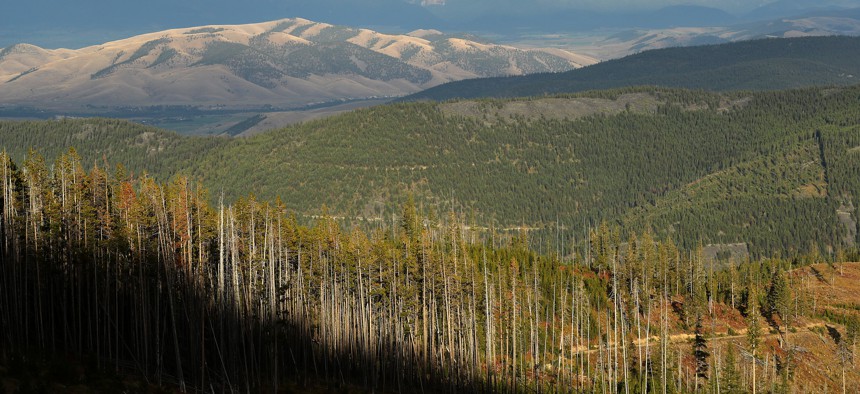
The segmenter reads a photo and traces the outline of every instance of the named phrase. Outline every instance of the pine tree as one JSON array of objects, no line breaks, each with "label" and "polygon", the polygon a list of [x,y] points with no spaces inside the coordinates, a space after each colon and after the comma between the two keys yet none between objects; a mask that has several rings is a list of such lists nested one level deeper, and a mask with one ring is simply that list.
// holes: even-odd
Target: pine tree
[{"label": "pine tree", "polygon": [[756,365],[757,361],[756,357],[756,353],[760,340],[760,323],[759,314],[758,297],[753,286],[748,289],[747,314],[747,344],[752,356],[752,393],[756,394]]},{"label": "pine tree", "polygon": [[734,349],[734,344],[728,344],[725,360],[723,361],[721,377],[721,392],[727,394],[739,394],[745,392],[740,385],[740,375],[736,363],[737,363],[736,356]]},{"label": "pine tree", "polygon": [[708,373],[710,369],[708,359],[711,355],[707,350],[707,342],[703,335],[703,329],[701,321],[701,315],[698,315],[696,319],[695,334],[693,345],[693,353],[695,360],[697,382],[696,383],[698,386],[698,379],[708,379]]},{"label": "pine tree", "polygon": [[860,321],[852,318],[846,324],[846,332],[845,339],[846,343],[849,347],[852,363],[856,361],[857,356],[856,351],[856,343],[860,334]]},{"label": "pine tree", "polygon": [[791,302],[790,290],[783,271],[777,267],[774,271],[771,281],[771,285],[768,291],[766,311],[770,315],[772,320],[774,314],[778,314],[787,330],[791,316],[790,312]]}]

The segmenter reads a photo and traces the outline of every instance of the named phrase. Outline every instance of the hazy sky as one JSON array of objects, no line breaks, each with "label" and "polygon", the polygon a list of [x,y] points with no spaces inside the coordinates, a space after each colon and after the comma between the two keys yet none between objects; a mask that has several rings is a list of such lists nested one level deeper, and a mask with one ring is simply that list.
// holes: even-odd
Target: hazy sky
[{"label": "hazy sky", "polygon": [[[455,7],[470,7],[495,8],[500,6],[527,11],[535,6],[598,10],[605,11],[612,11],[638,9],[655,9],[672,5],[698,5],[721,9],[731,12],[745,12],[767,4],[777,2],[775,0],[640,0],[434,0],[446,2],[446,6]],[[827,6],[832,5],[860,7],[860,0],[782,0],[781,3]]]},{"label": "hazy sky", "polygon": [[750,1],[736,0],[715,1],[711,0],[519,0],[448,0],[449,3],[464,2],[480,2],[488,5],[502,3],[515,7],[526,9],[535,4],[545,6],[583,9],[606,10],[651,9],[672,5],[700,5],[732,11],[743,9],[752,9],[769,2],[765,0]]},{"label": "hazy sky", "polygon": [[[642,24],[661,15],[637,15],[635,11],[654,10],[671,5],[698,5],[721,9],[738,16],[764,5],[790,12],[781,14],[770,11],[756,15],[757,19],[768,20],[796,14],[796,10],[833,6],[860,7],[860,0],[552,0],[246,0],[152,0],[142,1],[120,0],[11,0],[4,4],[0,17],[0,48],[18,42],[26,42],[49,47],[72,47],[95,44],[132,35],[170,28],[217,24],[241,24],[295,17],[303,17],[322,22],[374,28],[392,32],[401,27],[405,31],[418,28],[436,28],[453,31],[490,30],[498,32],[517,27],[542,28],[553,19],[567,21],[571,14],[564,10],[598,11],[599,19],[574,13],[584,19],[569,22],[594,28],[606,25],[621,27],[618,23]],[[688,24],[685,13],[675,12],[676,25]],[[503,15],[494,26],[492,15]],[[421,3],[442,5],[420,7]],[[484,20],[484,25],[471,23]]]}]

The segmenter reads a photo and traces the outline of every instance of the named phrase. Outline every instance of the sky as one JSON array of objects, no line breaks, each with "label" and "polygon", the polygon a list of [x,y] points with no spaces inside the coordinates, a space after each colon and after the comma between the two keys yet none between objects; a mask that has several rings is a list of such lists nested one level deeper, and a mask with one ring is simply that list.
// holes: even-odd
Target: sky
[{"label": "sky", "polygon": [[[687,4],[718,8],[740,16],[763,4],[776,9],[831,6],[860,7],[860,0],[555,0],[252,0],[150,0],[146,1],[118,0],[11,0],[4,4],[0,17],[0,48],[19,42],[25,42],[49,48],[65,47],[72,48],[96,44],[133,35],[173,28],[217,24],[238,24],[260,22],[293,17],[303,17],[322,22],[370,28],[388,32],[400,28],[403,32],[419,28],[435,28],[448,31],[494,30],[498,33],[514,25],[518,28],[539,27],[555,17],[555,27],[571,16],[578,16],[570,10],[582,10],[601,14],[589,24],[588,16],[579,15],[582,19],[570,23],[595,28],[605,24],[617,27],[646,19],[660,18],[653,11],[665,6]],[[772,10],[762,14],[761,18],[774,17]],[[635,15],[648,10],[653,14]]]},{"label": "sky", "polygon": [[[695,5],[721,9],[731,13],[741,13],[749,11],[764,5],[777,2],[777,0],[641,0],[431,0],[434,3],[444,2],[446,7],[462,7],[488,9],[496,9],[500,7],[517,11],[526,11],[536,8],[567,8],[588,10],[609,11],[649,10],[676,5]],[[782,0],[781,3],[806,4],[824,6],[831,6],[856,7],[860,6],[860,0]]]},{"label": "sky", "polygon": [[487,6],[502,4],[513,9],[528,10],[536,5],[549,8],[556,7],[580,9],[606,11],[640,9],[655,9],[672,5],[698,5],[721,9],[732,12],[756,8],[766,3],[764,0],[754,1],[730,0],[719,1],[707,0],[534,0],[530,1],[526,0],[447,0],[452,5],[461,2],[477,3]]}]

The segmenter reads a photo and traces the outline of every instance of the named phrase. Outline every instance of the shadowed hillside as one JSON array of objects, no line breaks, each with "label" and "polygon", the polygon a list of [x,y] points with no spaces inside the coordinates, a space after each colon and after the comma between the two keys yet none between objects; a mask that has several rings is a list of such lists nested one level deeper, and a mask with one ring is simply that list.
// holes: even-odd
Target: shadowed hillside
[{"label": "shadowed hillside", "polygon": [[813,265],[820,257],[732,262],[720,271],[701,257],[701,250],[679,250],[671,240],[656,240],[647,230],[620,244],[618,232],[604,225],[588,234],[588,257],[530,251],[528,236],[489,238],[475,232],[453,213],[443,220],[405,201],[400,222],[372,231],[344,228],[326,216],[310,226],[299,226],[282,205],[244,197],[230,204],[208,204],[206,190],[181,178],[160,186],[149,177],[112,176],[97,168],[86,172],[73,151],[48,166],[39,155],[31,155],[19,165],[0,155],[0,257],[0,382],[8,392],[88,390],[269,391],[475,391],[530,392],[574,388],[581,391],[622,390],[636,393],[661,388],[684,392],[719,383],[744,391],[753,385],[804,389],[834,388],[835,364],[853,386],[856,374],[848,369],[859,327],[853,297],[831,298],[833,292],[849,292],[858,265]]},{"label": "shadowed hillside", "polygon": [[720,91],[737,90],[772,90],[825,85],[848,85],[857,83],[860,76],[860,37],[806,37],[802,38],[764,39],[724,44],[651,50],[564,73],[478,79],[449,83],[414,94],[403,99],[409,101],[426,99],[440,101],[460,98],[538,96],[640,85],[651,85]]}]

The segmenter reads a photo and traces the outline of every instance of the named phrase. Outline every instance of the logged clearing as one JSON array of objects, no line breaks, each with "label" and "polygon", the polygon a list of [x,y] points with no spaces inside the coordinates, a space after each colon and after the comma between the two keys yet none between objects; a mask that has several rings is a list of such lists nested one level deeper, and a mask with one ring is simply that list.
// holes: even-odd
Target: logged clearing
[{"label": "logged clearing", "polygon": [[656,112],[660,101],[652,95],[641,93],[626,93],[614,100],[598,98],[538,98],[509,101],[505,102],[471,101],[444,103],[439,106],[445,115],[454,116],[461,116],[479,119],[486,119],[491,123],[498,121],[510,121],[517,118],[536,119],[540,118],[573,120],[588,116],[617,114],[627,111],[652,114]]},{"label": "logged clearing", "polygon": [[[755,354],[757,385],[765,393],[780,385],[783,365],[792,353],[791,384],[795,393],[842,392],[843,372],[846,392],[860,392],[860,362],[840,357],[840,344],[845,338],[845,327],[834,320],[842,316],[860,316],[860,263],[840,263],[836,264],[816,264],[791,271],[791,278],[812,302],[812,317],[797,317],[786,333],[783,325],[778,329],[775,324],[784,324],[777,316],[770,322],[763,320],[759,347]],[[749,387],[752,377],[753,354],[749,349],[746,323],[742,314],[728,305],[714,304],[713,308],[714,318],[706,317],[702,322],[711,364],[720,372],[729,347],[733,347],[738,361],[742,387]],[[695,335],[683,327],[683,323],[676,314],[671,314],[669,323],[670,333],[668,339],[672,354],[681,359],[686,368],[674,372],[672,379],[687,382],[692,380],[695,367],[692,346]],[[656,334],[638,339],[633,331],[630,346],[619,345],[576,347],[577,354],[587,354],[593,363],[618,352],[649,353],[653,359],[659,353],[660,339]],[[652,330],[659,326],[659,311],[652,314]]]}]

